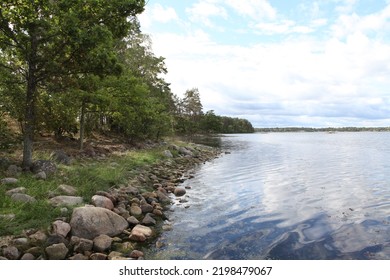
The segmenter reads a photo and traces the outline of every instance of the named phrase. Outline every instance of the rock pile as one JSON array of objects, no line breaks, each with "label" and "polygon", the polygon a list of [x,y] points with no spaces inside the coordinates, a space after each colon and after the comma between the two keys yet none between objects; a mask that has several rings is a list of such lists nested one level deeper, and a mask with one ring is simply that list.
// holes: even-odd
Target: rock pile
[{"label": "rock pile", "polygon": [[[138,171],[138,176],[134,178],[126,185],[116,186],[107,191],[98,191],[90,200],[92,204],[84,204],[81,197],[76,197],[73,186],[61,185],[58,189],[68,194],[51,198],[49,202],[55,207],[64,207],[74,209],[69,220],[61,217],[54,221],[49,230],[27,230],[23,235],[14,237],[4,244],[0,243],[0,259],[14,260],[19,259],[27,260],[40,259],[60,260],[69,259],[75,260],[134,259],[143,259],[143,253],[139,249],[145,241],[154,241],[160,232],[166,228],[171,228],[165,223],[168,219],[165,213],[175,196],[182,198],[186,193],[186,189],[179,187],[180,183],[194,175],[188,173],[197,165],[216,157],[219,153],[213,149],[197,148],[186,148],[171,146],[170,153],[163,152],[167,159]],[[23,194],[22,189],[8,195]],[[35,203],[32,199],[29,203]]]}]

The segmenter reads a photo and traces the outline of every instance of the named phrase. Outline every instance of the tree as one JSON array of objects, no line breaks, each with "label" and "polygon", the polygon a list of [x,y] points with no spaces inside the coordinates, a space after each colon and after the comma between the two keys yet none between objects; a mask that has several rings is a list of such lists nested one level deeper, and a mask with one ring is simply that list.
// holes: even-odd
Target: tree
[{"label": "tree", "polygon": [[117,55],[113,47],[116,40],[125,38],[133,22],[127,19],[143,12],[145,0],[6,0],[2,0],[0,4],[0,67],[7,71],[13,79],[22,81],[24,90],[23,136],[24,140],[23,155],[23,166],[28,167],[32,164],[33,139],[36,122],[37,108],[37,103],[41,90],[49,82],[53,80],[60,82],[63,76],[78,76],[91,73],[101,75],[121,72],[117,59]]}]

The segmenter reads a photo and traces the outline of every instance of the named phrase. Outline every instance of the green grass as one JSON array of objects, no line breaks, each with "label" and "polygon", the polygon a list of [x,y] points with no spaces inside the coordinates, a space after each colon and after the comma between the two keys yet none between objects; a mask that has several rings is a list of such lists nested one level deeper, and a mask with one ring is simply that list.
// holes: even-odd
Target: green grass
[{"label": "green grass", "polygon": [[[48,228],[54,219],[61,216],[61,210],[53,207],[47,202],[50,197],[50,193],[54,193],[60,184],[67,184],[77,188],[77,195],[82,197],[86,203],[90,203],[90,198],[98,191],[106,191],[112,187],[124,184],[137,172],[136,170],[145,166],[159,161],[162,157],[162,149],[153,149],[149,150],[132,151],[121,155],[113,155],[103,160],[82,160],[74,162],[71,166],[60,165],[55,175],[51,176],[46,180],[38,180],[31,174],[24,174],[19,177],[19,181],[17,185],[10,186],[0,185],[0,215],[5,214],[15,214],[15,218],[11,221],[0,217],[0,236],[5,235],[19,235],[23,230],[32,228],[39,229],[44,229]],[[17,187],[26,187],[26,193],[36,198],[38,202],[32,203],[21,203],[12,201],[9,196],[5,194],[7,190]]]}]

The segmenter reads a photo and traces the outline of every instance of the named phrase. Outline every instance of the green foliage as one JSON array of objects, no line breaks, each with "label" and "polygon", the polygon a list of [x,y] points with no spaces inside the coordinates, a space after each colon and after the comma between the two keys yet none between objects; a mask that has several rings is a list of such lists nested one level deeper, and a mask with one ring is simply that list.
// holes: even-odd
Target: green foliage
[{"label": "green foliage", "polygon": [[39,107],[40,108],[39,112],[40,112],[38,119],[39,123],[43,126],[44,129],[50,132],[54,132],[56,139],[59,139],[66,133],[70,135],[74,135],[78,132],[78,128],[77,119],[79,112],[77,104],[78,104],[77,99],[71,98],[72,94],[70,93],[66,95],[64,94],[49,94],[45,92],[41,95]]},{"label": "green foliage", "polygon": [[[41,89],[54,80],[60,84],[64,77],[86,74],[95,74],[101,76],[121,73],[121,68],[118,62],[117,53],[114,47],[117,40],[124,39],[133,24],[128,17],[134,17],[144,10],[145,0],[59,0],[25,1],[3,0],[0,4],[0,68],[15,81],[20,81],[25,90],[24,101],[17,104],[22,108],[24,125],[24,166],[30,166],[32,157],[32,144],[38,112],[37,102],[41,93]],[[11,96],[12,92],[6,92],[7,97]]]},{"label": "green foliage", "polygon": [[181,134],[192,135],[199,133],[253,133],[254,129],[252,125],[247,119],[235,118],[224,116],[217,116],[212,109],[204,114],[202,110],[203,108],[201,103],[199,90],[196,88],[193,89],[187,90],[183,99],[181,99],[176,96],[174,98],[176,106],[175,117],[175,128],[177,132]]}]

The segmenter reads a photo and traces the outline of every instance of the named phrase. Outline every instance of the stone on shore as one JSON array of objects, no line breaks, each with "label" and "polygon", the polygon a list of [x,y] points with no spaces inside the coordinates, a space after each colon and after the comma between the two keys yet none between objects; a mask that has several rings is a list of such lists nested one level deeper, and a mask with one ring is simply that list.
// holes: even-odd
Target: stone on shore
[{"label": "stone on shore", "polygon": [[3,184],[16,184],[18,183],[18,179],[9,177],[10,178],[5,178],[1,179],[0,183],[1,182]]},{"label": "stone on shore", "polygon": [[151,228],[146,226],[141,225],[137,225],[132,229],[129,239],[133,241],[138,241],[142,242],[144,241],[148,238],[152,236],[153,232]]},{"label": "stone on shore", "polygon": [[114,205],[111,199],[108,198],[104,196],[98,195],[94,195],[91,200],[92,200],[92,204],[97,207],[100,207],[105,208],[110,210],[114,209]]},{"label": "stone on shore", "polygon": [[64,206],[75,206],[83,203],[83,201],[82,197],[72,196],[58,196],[51,198],[49,201],[51,205],[55,207]]},{"label": "stone on shore", "polygon": [[133,216],[138,217],[142,215],[142,209],[138,206],[134,205],[132,206],[131,206],[130,210],[130,214]]},{"label": "stone on shore", "polygon": [[100,235],[105,234],[111,237],[118,235],[124,231],[128,226],[128,222],[124,218],[117,214],[107,209],[98,207],[79,207],[74,209],[70,222],[72,235],[91,240]]},{"label": "stone on shore", "polygon": [[17,260],[19,258],[20,254],[19,250],[14,246],[9,246],[3,249],[3,256],[8,259],[11,260]]},{"label": "stone on shore", "polygon": [[168,158],[173,158],[173,153],[172,155],[171,151],[167,150],[166,149],[163,153],[164,156]]},{"label": "stone on shore", "polygon": [[58,186],[57,191],[62,194],[65,194],[71,196],[75,196],[77,192],[77,190],[72,186],[64,184],[62,184]]},{"label": "stone on shore", "polygon": [[156,221],[151,215],[150,213],[147,213],[142,221],[142,224],[148,226],[155,226],[157,222]]},{"label": "stone on shore", "polygon": [[46,247],[45,251],[47,255],[49,260],[64,260],[69,251],[69,250],[64,243],[57,243],[59,244],[54,244],[50,246]]},{"label": "stone on shore", "polygon": [[18,193],[14,193],[11,197],[12,200],[19,202],[27,203],[31,203],[36,202],[36,199],[33,197],[26,194]]},{"label": "stone on shore", "polygon": [[42,171],[38,172],[35,176],[35,178],[41,180],[45,180],[47,179],[47,175],[46,172]]},{"label": "stone on shore", "polygon": [[87,251],[92,251],[93,247],[93,241],[89,239],[81,238],[80,238],[76,236],[72,236],[71,241],[72,246],[73,244],[73,250],[78,253],[83,253]]},{"label": "stone on shore", "polygon": [[11,196],[16,193],[25,193],[26,189],[25,187],[17,187],[19,188],[15,188],[7,191],[6,194],[7,195]]},{"label": "stone on shore", "polygon": [[71,226],[67,223],[63,221],[59,220],[58,220],[54,222],[53,221],[52,226],[54,234],[65,237],[67,236],[71,229]]},{"label": "stone on shore", "polygon": [[93,239],[93,247],[94,251],[103,253],[103,252],[107,251],[111,248],[112,242],[112,238],[108,236],[103,234],[104,235],[100,235]]},{"label": "stone on shore", "polygon": [[179,197],[184,195],[186,194],[186,190],[184,188],[180,188],[178,187],[174,189],[174,192],[175,196]]}]

